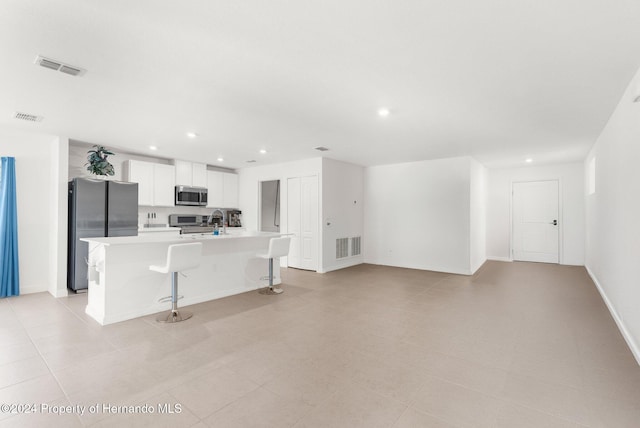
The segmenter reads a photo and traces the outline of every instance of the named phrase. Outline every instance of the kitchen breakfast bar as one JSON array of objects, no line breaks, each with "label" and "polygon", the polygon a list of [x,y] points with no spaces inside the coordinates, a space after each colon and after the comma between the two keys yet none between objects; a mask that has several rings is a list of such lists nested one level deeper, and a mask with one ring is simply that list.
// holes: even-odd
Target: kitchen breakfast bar
[{"label": "kitchen breakfast bar", "polygon": [[[101,324],[105,325],[168,310],[171,303],[160,303],[159,299],[171,294],[171,275],[159,273],[149,270],[149,265],[165,265],[168,248],[172,244],[202,242],[202,259],[199,267],[184,272],[179,279],[179,294],[185,297],[178,302],[181,307],[258,289],[267,286],[268,264],[267,260],[255,257],[257,253],[266,251],[271,238],[281,236],[277,233],[261,232],[241,232],[222,235],[194,234],[167,236],[160,234],[119,237],[83,238],[89,244],[88,255],[88,303],[85,312]],[[279,269],[274,269],[274,284],[280,284]]]}]

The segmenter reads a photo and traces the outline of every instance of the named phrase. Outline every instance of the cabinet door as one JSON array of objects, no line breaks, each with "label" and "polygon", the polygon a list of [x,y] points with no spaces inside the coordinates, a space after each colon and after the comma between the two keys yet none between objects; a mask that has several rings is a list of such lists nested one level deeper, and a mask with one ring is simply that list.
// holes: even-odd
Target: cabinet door
[{"label": "cabinet door", "polygon": [[196,187],[200,187],[207,188],[207,173],[206,164],[198,163],[192,163],[192,185]]},{"label": "cabinet door", "polygon": [[238,208],[238,175],[234,174],[227,173],[223,173],[223,181],[224,185],[223,194],[223,208]]},{"label": "cabinet door", "polygon": [[208,202],[207,207],[212,208],[219,208],[223,207],[223,173],[215,171],[207,171]]},{"label": "cabinet door", "polygon": [[144,206],[152,206],[154,202],[153,200],[154,194],[154,171],[152,163],[132,160],[128,160],[128,174],[127,181],[131,182],[138,183],[138,204]]},{"label": "cabinet door", "polygon": [[175,182],[177,185],[192,186],[192,174],[193,176],[192,167],[192,163],[187,161],[175,160]]},{"label": "cabinet door", "polygon": [[160,206],[171,207],[175,206],[175,166],[162,164],[153,164],[154,169],[153,173],[154,177],[154,206]]}]

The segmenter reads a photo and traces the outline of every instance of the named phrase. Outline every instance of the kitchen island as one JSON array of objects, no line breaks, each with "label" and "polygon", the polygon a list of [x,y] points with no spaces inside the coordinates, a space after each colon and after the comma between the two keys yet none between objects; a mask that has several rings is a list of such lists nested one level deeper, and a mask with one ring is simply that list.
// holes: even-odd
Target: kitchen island
[{"label": "kitchen island", "polygon": [[[267,286],[268,264],[267,260],[255,257],[258,252],[265,252],[271,238],[281,236],[277,233],[261,232],[243,232],[221,235],[192,234],[173,236],[162,234],[149,234],[121,237],[83,238],[89,244],[88,255],[88,303],[85,312],[101,324],[105,325],[167,310],[171,307],[169,302],[159,303],[159,299],[171,294],[171,275],[149,271],[149,265],[165,265],[169,245],[182,243],[203,242],[202,260],[199,267],[185,272],[179,276],[179,294],[185,297],[178,302],[180,307],[254,290]],[[274,284],[280,284],[279,269],[274,269]]]}]

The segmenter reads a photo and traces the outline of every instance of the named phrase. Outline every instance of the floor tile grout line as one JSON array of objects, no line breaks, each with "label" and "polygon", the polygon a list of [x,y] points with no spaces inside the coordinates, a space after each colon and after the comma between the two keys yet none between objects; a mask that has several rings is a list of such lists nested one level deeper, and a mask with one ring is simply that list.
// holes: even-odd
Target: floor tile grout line
[{"label": "floor tile grout line", "polygon": [[[16,317],[27,335],[32,345],[37,351],[39,356],[47,368],[50,376],[54,379],[58,387],[62,393],[65,400],[71,404],[72,404],[68,395],[57,377],[47,361],[44,357],[40,349],[33,340],[32,336],[28,332],[24,324],[20,318],[16,316]],[[83,422],[78,414],[74,414],[77,420],[84,426]],[[46,376],[45,374],[41,376]],[[15,309],[14,314],[15,316]]]}]

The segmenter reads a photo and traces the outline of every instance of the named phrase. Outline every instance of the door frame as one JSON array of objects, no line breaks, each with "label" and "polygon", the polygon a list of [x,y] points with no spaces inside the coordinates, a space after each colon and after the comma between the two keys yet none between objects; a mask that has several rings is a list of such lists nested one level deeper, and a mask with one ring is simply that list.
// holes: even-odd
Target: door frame
[{"label": "door frame", "polygon": [[283,198],[282,187],[282,178],[276,178],[272,179],[258,179],[257,188],[258,186],[257,195],[257,226],[257,230],[260,231],[262,223],[262,210],[261,206],[262,202],[262,182],[278,181],[280,184],[279,202],[280,210],[280,232],[278,233],[283,233],[282,210],[282,202]]},{"label": "door frame", "polygon": [[563,232],[564,228],[563,211],[563,191],[562,180],[559,176],[552,178],[528,179],[510,180],[510,210],[509,215],[510,223],[509,234],[510,232],[509,253],[509,261],[514,262],[514,222],[513,218],[514,202],[514,184],[539,182],[548,181],[556,181],[558,185],[558,219],[559,223],[558,234],[558,264],[563,264]]}]

